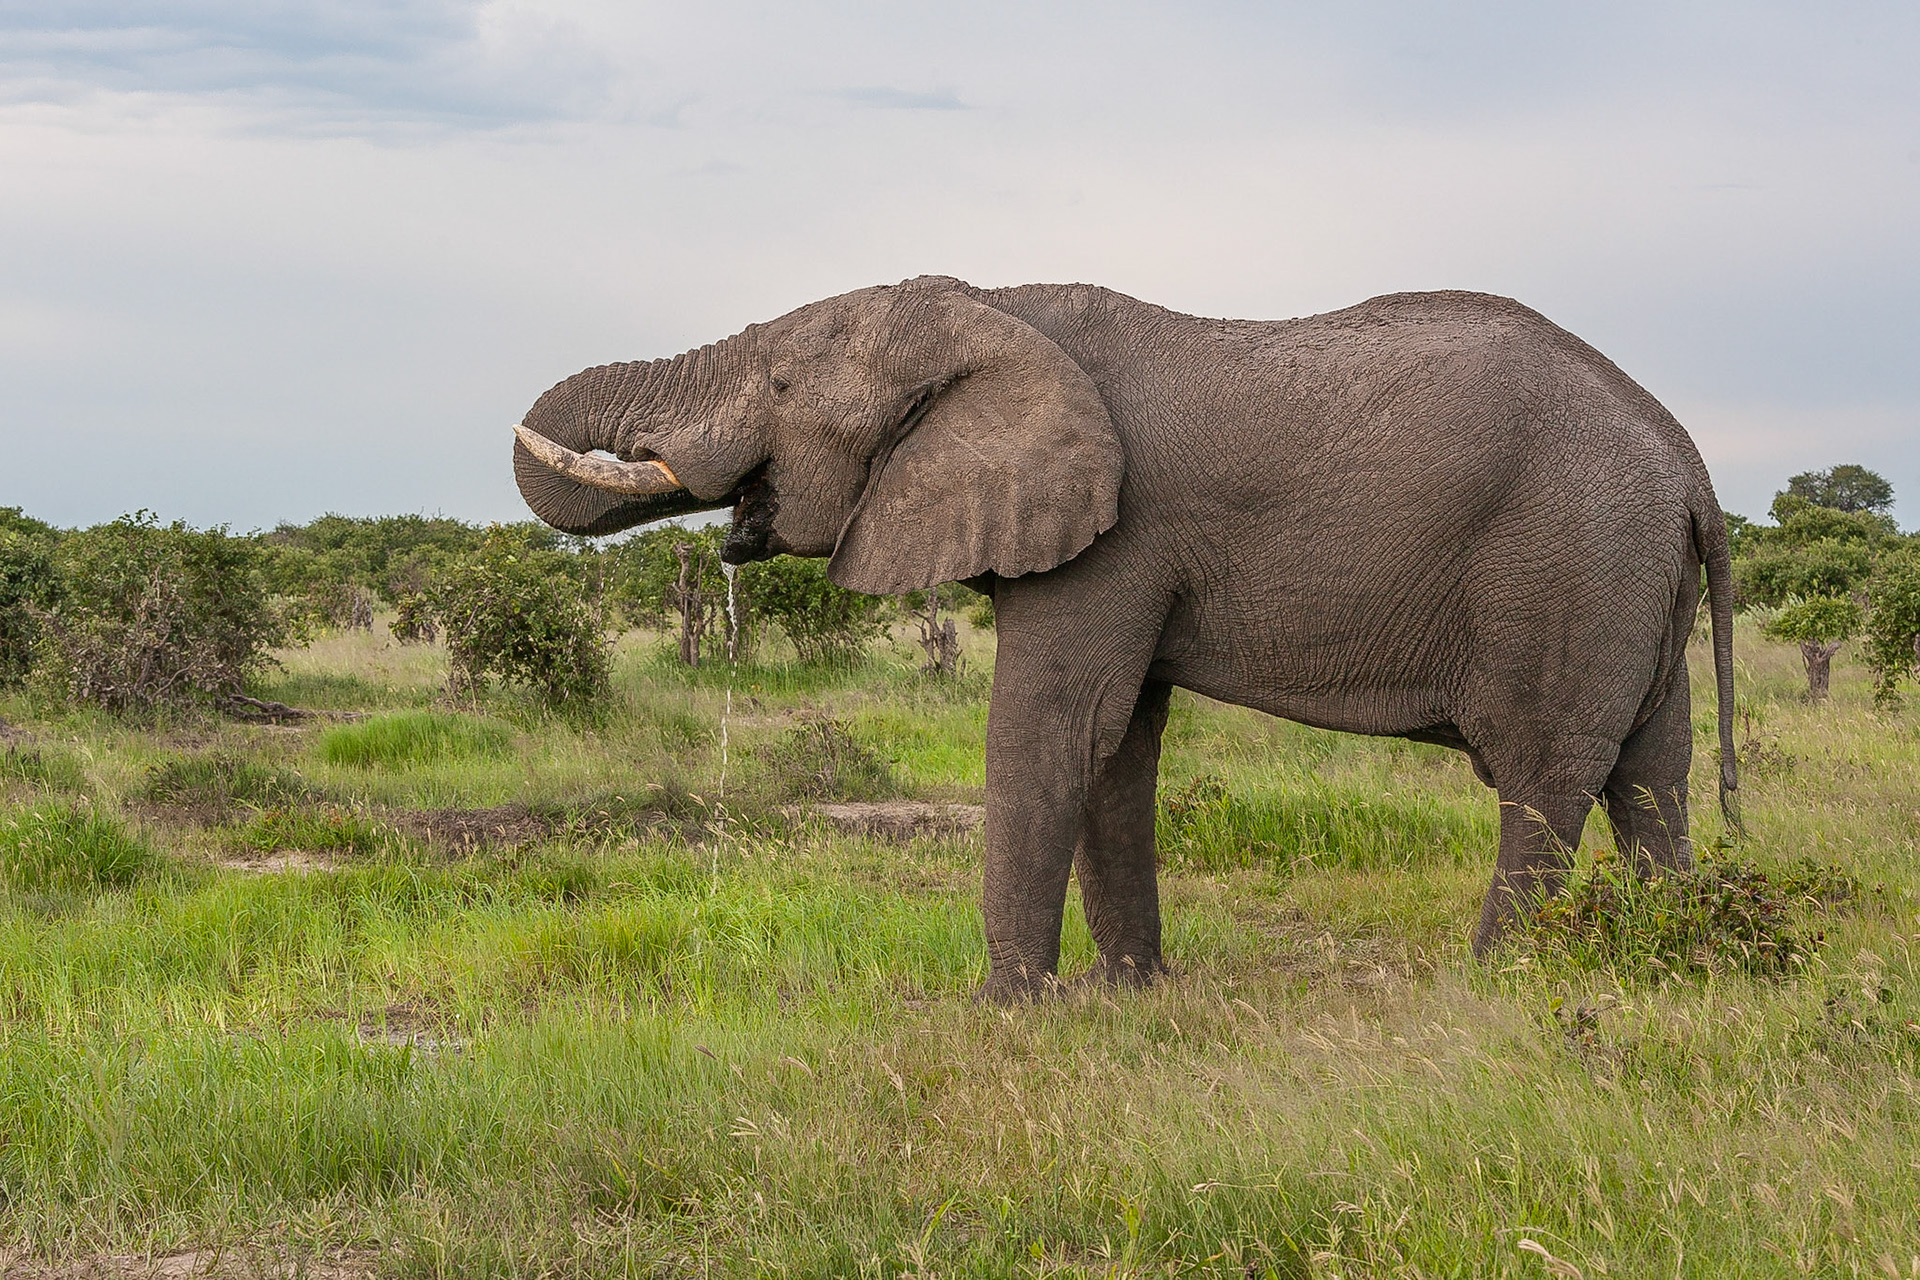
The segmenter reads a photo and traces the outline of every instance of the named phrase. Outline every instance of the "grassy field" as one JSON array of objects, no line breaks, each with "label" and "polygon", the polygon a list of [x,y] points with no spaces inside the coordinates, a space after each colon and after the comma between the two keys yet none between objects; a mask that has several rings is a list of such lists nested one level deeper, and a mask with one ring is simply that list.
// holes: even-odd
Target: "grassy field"
[{"label": "grassy field", "polygon": [[[373,717],[284,728],[189,724],[149,732],[0,700],[10,744],[0,762],[0,1270],[31,1276],[164,1266],[173,1274],[447,1275],[1920,1276],[1920,905],[1920,713],[1875,714],[1859,668],[1837,664],[1832,704],[1807,706],[1796,652],[1742,631],[1739,687],[1749,833],[1738,854],[1768,868],[1812,855],[1881,888],[1829,919],[1818,958],[1788,981],[1586,970],[1522,945],[1481,966],[1464,947],[1490,869],[1496,811],[1462,758],[1440,749],[1323,734],[1180,694],[1169,730],[1162,834],[1171,979],[1154,989],[1001,1011],[969,1001],[984,972],[977,833],[885,840],[842,833],[798,806],[833,793],[977,803],[991,637],[970,637],[971,673],[951,686],[918,675],[903,643],[858,671],[677,669],[644,634],[622,640],[617,708],[598,726],[547,721],[505,695],[472,712],[439,706],[440,653],[391,645],[382,629],[288,653],[264,697]],[[1696,701],[1696,797],[1713,793],[1712,708]],[[1067,973],[1093,958],[1075,903],[1068,922]],[[1696,818],[1703,844],[1724,834],[1709,802]],[[823,783],[820,741],[844,766]]]}]

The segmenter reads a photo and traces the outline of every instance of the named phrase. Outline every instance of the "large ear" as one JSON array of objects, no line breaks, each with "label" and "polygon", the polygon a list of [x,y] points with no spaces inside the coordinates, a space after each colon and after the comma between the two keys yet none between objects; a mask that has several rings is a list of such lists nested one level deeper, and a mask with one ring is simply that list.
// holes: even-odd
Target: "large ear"
[{"label": "large ear", "polygon": [[1108,412],[1088,376],[1061,348],[1029,324],[953,290],[926,299],[912,323],[927,330],[925,340],[951,346],[952,365],[925,388],[928,398],[908,421],[906,432],[872,460],[864,493],[843,530],[827,569],[833,582],[862,593],[889,594],[990,573],[1007,577],[1048,570],[1076,556],[1115,522],[1124,461],[1121,445]]}]

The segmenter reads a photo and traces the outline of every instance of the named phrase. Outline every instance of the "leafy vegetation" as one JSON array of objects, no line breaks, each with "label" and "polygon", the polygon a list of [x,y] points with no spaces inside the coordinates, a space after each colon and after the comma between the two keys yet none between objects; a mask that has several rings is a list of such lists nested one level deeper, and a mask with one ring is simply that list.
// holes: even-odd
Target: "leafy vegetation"
[{"label": "leafy vegetation", "polygon": [[[522,693],[494,678],[447,707],[447,648],[355,629],[323,632],[254,677],[255,696],[373,717],[268,728],[208,719],[154,723],[59,709],[22,690],[0,692],[0,1243],[18,1267],[76,1274],[192,1250],[239,1275],[1189,1275],[1259,1276],[1904,1274],[1920,1222],[1912,1137],[1920,1088],[1920,874],[1912,858],[1920,707],[1874,706],[1875,673],[1840,660],[1825,704],[1807,703],[1800,652],[1740,619],[1738,689],[1747,837],[1732,850],[1710,804],[1695,813],[1702,873],[1649,884],[1620,877],[1597,816],[1553,925],[1482,966],[1466,950],[1491,863],[1497,808],[1461,756],[1431,746],[1322,733],[1176,692],[1166,735],[1160,820],[1169,980],[1142,993],[1078,991],[1030,1010],[981,1009],[980,835],[937,830],[900,843],[784,819],[777,807],[849,799],[979,802],[992,638],[957,622],[965,674],[931,677],[911,623],[883,606],[862,661],[812,665],[772,626],[748,663],[684,666],[669,631],[626,634],[612,648],[605,717],[529,716]],[[1892,617],[1906,551],[1894,537],[1872,545],[1863,651]],[[1062,964],[1070,980],[1094,960],[1087,924],[1069,897]],[[1696,797],[1714,791],[1713,716],[1696,694]],[[588,601],[602,561],[549,545]],[[1696,690],[1710,687],[1704,642],[1691,647]]]},{"label": "leafy vegetation", "polygon": [[1846,512],[1867,512],[1884,513],[1892,507],[1895,494],[1891,485],[1883,476],[1856,464],[1842,464],[1823,470],[1804,472],[1791,477],[1785,493],[1819,506]]},{"label": "leafy vegetation", "polygon": [[1909,543],[1885,511],[1892,503],[1892,490],[1885,480],[1857,465],[1795,476],[1788,489],[1777,494],[1772,509],[1775,526],[1758,525],[1742,520],[1735,532],[1737,590],[1741,604],[1778,610],[1767,623],[1768,635],[1797,644],[1801,653],[1811,701],[1824,700],[1831,681],[1831,662],[1846,642],[1856,637],[1880,611],[1878,602],[1884,594],[1887,607],[1866,657],[1878,675],[1883,703],[1895,697],[1897,683],[1912,670],[1911,654],[1902,662],[1899,639],[1908,616],[1893,572],[1910,558]]},{"label": "leafy vegetation", "polygon": [[449,653],[449,692],[463,697],[476,692],[490,676],[531,689],[552,709],[579,712],[592,711],[609,691],[610,660],[601,617],[583,587],[568,571],[565,554],[533,547],[506,529],[493,531],[472,555],[443,564],[425,591]]},{"label": "leafy vegetation", "polygon": [[1641,878],[1609,852],[1597,853],[1587,874],[1576,877],[1567,892],[1541,905],[1531,917],[1529,942],[1538,950],[1564,957],[1577,966],[1633,977],[1649,973],[1657,978],[1716,975],[1737,970],[1761,977],[1777,978],[1804,971],[1826,940],[1824,933],[1808,929],[1804,917],[1856,903],[1863,891],[1856,877],[1844,870],[1806,860],[1774,874],[1711,850],[1689,871]]},{"label": "leafy vegetation", "polygon": [[0,688],[21,683],[31,669],[45,613],[59,602],[60,586],[53,559],[55,539],[52,529],[25,517],[15,508],[0,508]]},{"label": "leafy vegetation", "polygon": [[147,714],[171,708],[203,708],[238,693],[269,664],[268,650],[284,635],[284,620],[271,605],[253,544],[218,529],[195,531],[178,522],[165,527],[143,512],[60,538],[54,556],[60,583],[57,602],[39,617],[35,672],[58,697],[116,712]]},{"label": "leafy vegetation", "polygon": [[870,747],[857,740],[844,722],[832,718],[806,717],[778,739],[763,746],[761,753],[776,795],[785,800],[808,799],[863,801],[889,798],[902,794],[892,766]]},{"label": "leafy vegetation", "polygon": [[827,577],[825,560],[781,557],[749,566],[754,571],[745,584],[756,613],[777,625],[795,648],[802,662],[851,667],[886,630],[886,599],[858,594],[837,586]]}]

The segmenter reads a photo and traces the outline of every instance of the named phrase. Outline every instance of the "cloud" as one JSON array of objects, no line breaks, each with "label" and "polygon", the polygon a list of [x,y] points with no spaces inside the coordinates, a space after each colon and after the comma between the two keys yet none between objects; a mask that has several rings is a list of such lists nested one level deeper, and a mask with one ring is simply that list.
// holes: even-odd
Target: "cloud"
[{"label": "cloud", "polygon": [[[1729,508],[1757,512],[1791,471],[1858,460],[1888,473],[1920,522],[1920,367],[1911,359],[1920,307],[1919,87],[1920,21],[1880,9],[1698,3],[1579,11],[1535,5],[1077,3],[940,7],[832,0],[817,5],[411,0],[314,5],[181,2],[14,7],[0,16],[0,244],[0,379],[10,390],[0,422],[0,501],[72,523],[143,505],[195,520],[266,524],[326,511],[434,510],[487,519],[524,515],[504,464],[504,428],[551,382],[588,364],[678,352],[824,295],[932,271],[991,284],[1086,279],[1200,315],[1294,316],[1405,288],[1468,287],[1515,295],[1596,344],[1696,430]],[[80,451],[92,461],[83,485],[63,463]]]},{"label": "cloud", "polygon": [[427,0],[335,0],[329,4],[189,2],[164,5],[95,3],[13,10],[0,21],[0,84],[9,103],[72,104],[99,97],[190,99],[219,104],[258,127],[345,131],[409,124],[488,128],[591,114],[604,103],[613,72],[606,59],[569,23],[528,5]]},{"label": "cloud", "polygon": [[951,89],[917,92],[888,87],[859,87],[839,90],[835,95],[859,106],[891,110],[915,110],[960,111],[969,109]]}]

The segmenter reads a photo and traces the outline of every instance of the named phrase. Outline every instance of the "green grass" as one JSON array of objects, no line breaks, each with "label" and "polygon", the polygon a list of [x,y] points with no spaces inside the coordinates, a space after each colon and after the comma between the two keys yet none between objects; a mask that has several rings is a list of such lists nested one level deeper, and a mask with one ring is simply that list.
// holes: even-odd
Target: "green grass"
[{"label": "green grass", "polygon": [[57,792],[80,792],[86,789],[86,777],[83,765],[68,753],[52,748],[23,748],[11,744],[0,755],[0,783],[17,783],[41,790]]},{"label": "green grass", "polygon": [[419,711],[382,716],[329,729],[319,740],[316,753],[324,763],[366,769],[402,769],[415,765],[442,761],[503,756],[512,746],[513,730],[499,722],[446,713]]},{"label": "green grass", "polygon": [[229,753],[218,752],[201,755],[171,756],[150,765],[139,797],[151,803],[220,810],[236,805],[260,806],[310,798],[313,789],[298,774]]},{"label": "green grass", "polygon": [[83,893],[98,889],[121,889],[141,879],[154,870],[159,858],[148,843],[127,831],[118,821],[86,803],[42,803],[0,818],[0,877],[9,891],[36,893]]},{"label": "green grass", "polygon": [[[1324,734],[1179,694],[1167,736],[1161,815],[1169,981],[1141,994],[1083,994],[1021,1011],[972,1005],[985,962],[978,910],[979,838],[880,843],[755,814],[791,789],[779,756],[800,725],[837,721],[909,796],[978,801],[988,647],[972,637],[970,681],[936,685],[902,646],[853,673],[772,667],[734,672],[724,788],[719,744],[729,673],[666,668],[649,637],[622,645],[616,712],[590,727],[525,716],[509,698],[480,715],[414,713],[293,733],[227,725],[154,735],[96,720],[47,723],[13,702],[0,713],[78,769],[90,803],[16,777],[0,800],[0,1247],[42,1261],[213,1248],[243,1268],[283,1253],[393,1276],[862,1275],[1552,1276],[1919,1275],[1920,1183],[1911,1140],[1920,1116],[1919,713],[1874,713],[1863,674],[1839,662],[1832,705],[1805,705],[1797,653],[1742,632],[1740,683],[1749,836],[1732,854],[1767,882],[1722,876],[1708,894],[1633,896],[1585,951],[1517,945],[1483,966],[1465,952],[1490,867],[1496,807],[1460,757],[1435,748]],[[1788,886],[1805,857],[1858,878],[1864,890],[1845,910],[1792,918],[1825,938],[1788,974],[1646,962],[1694,948],[1693,924],[1745,939],[1749,898]],[[360,638],[288,664],[353,711],[418,707],[431,695],[437,650],[394,652]],[[398,834],[399,810],[512,802],[566,816],[544,840],[456,856]],[[1597,818],[1569,902],[1586,922],[1625,900],[1609,897]],[[407,742],[422,719],[492,745],[417,757],[409,745],[329,755],[333,741]],[[1086,968],[1094,952],[1076,902],[1068,907],[1064,971]],[[258,875],[233,854],[326,853],[306,869]],[[1712,716],[1698,709],[1695,795],[1712,795]],[[212,827],[154,805],[161,793],[228,804]],[[1709,804],[1695,803],[1703,841],[1724,836]]]}]

